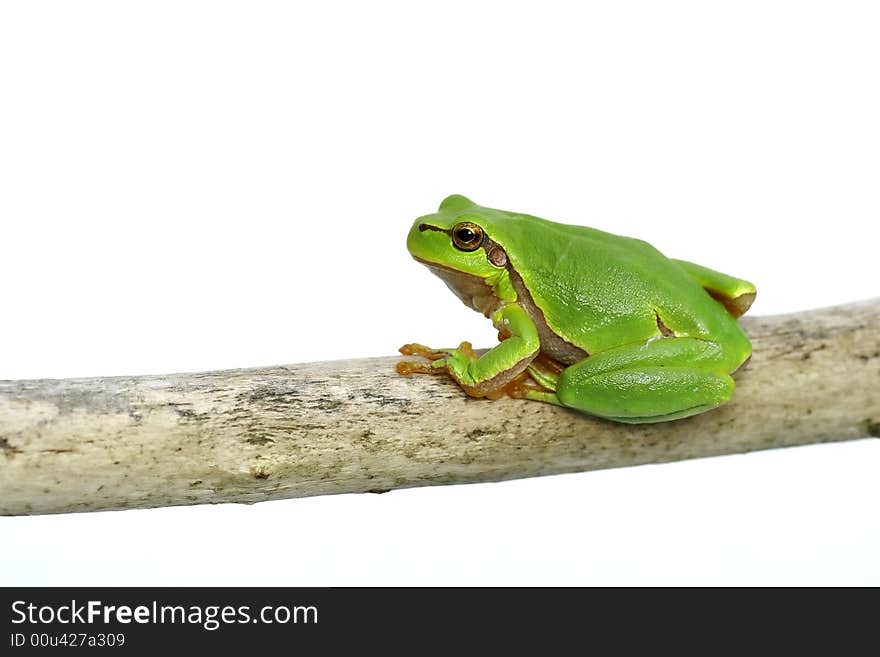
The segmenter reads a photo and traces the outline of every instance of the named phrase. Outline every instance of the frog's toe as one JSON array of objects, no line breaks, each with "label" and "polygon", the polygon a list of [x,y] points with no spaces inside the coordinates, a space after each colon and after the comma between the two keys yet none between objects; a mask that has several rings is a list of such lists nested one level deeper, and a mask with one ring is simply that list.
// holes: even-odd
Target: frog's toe
[{"label": "frog's toe", "polygon": [[442,374],[446,373],[445,367],[438,367],[431,363],[427,363],[414,361],[401,361],[396,364],[396,370],[400,375],[407,376],[413,374]]},{"label": "frog's toe", "polygon": [[407,356],[419,356],[431,360],[438,360],[445,357],[449,351],[435,349],[416,343],[409,343],[411,344],[406,344],[399,348],[400,353]]},{"label": "frog's toe", "polygon": [[437,361],[458,354],[465,357],[468,361],[473,361],[477,360],[479,356],[473,348],[470,342],[464,341],[456,348],[435,349],[416,343],[404,344],[399,350],[400,353],[407,356],[418,356],[433,361]]},{"label": "frog's toe", "polygon": [[396,368],[398,373],[405,376],[413,374],[443,374],[447,371],[445,359],[452,350],[443,350],[435,349],[416,343],[410,343],[402,346],[398,351],[405,356],[415,356],[426,359],[428,362],[405,360],[397,363]]},{"label": "frog's toe", "polygon": [[476,361],[479,357],[473,348],[471,343],[467,341],[462,341],[457,349],[457,350],[466,357],[469,361]]}]

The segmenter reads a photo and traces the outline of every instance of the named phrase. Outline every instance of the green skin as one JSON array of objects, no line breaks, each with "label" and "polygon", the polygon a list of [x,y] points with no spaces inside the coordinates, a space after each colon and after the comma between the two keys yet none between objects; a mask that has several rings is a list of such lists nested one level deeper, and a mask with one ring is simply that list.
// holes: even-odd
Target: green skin
[{"label": "green skin", "polygon": [[[492,396],[527,371],[535,383],[523,396],[568,407],[617,422],[642,423],[672,420],[704,412],[728,401],[735,386],[730,375],[749,358],[752,346],[736,320],[755,297],[754,285],[691,263],[669,259],[647,243],[585,227],[555,223],[532,216],[482,207],[457,194],[442,201],[438,212],[416,219],[406,241],[410,253],[442,278],[467,305],[489,316],[505,340],[479,357],[464,344],[458,349],[433,350],[413,344],[406,353],[417,353],[432,359],[429,368],[411,369],[406,372],[448,372],[470,396]],[[550,369],[534,359],[541,353],[560,364]],[[474,238],[463,247],[453,236]],[[460,232],[465,221],[471,232]]]}]

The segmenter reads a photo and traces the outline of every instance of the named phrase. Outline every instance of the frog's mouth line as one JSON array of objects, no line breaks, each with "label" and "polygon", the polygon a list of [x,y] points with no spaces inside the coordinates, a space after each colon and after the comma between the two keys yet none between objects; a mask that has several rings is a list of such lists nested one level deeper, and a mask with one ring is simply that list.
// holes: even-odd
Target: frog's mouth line
[{"label": "frog's mouth line", "polygon": [[414,260],[428,267],[433,268],[443,269],[451,272],[462,273],[450,267],[434,262],[427,260],[411,254]]},{"label": "frog's mouth line", "polygon": [[[412,255],[413,259],[432,270],[439,270],[434,273],[447,281],[449,275],[462,277],[466,277],[482,284],[491,290],[491,286],[482,278],[476,275],[461,271],[448,266]],[[446,276],[442,275],[446,272]]]},{"label": "frog's mouth line", "polygon": [[411,257],[418,262],[433,270],[435,269],[454,275],[467,277],[480,282],[491,289],[491,286],[480,276],[466,272],[435,262],[427,260],[411,254]]}]

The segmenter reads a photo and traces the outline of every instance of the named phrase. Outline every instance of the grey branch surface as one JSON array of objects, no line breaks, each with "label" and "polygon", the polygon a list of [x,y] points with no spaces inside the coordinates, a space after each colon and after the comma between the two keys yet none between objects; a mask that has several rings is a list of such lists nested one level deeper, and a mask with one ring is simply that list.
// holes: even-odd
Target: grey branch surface
[{"label": "grey branch surface", "polygon": [[405,487],[490,481],[663,462],[880,435],[880,299],[788,315],[744,319],[743,323],[754,344],[753,360],[737,374],[734,400],[720,409],[684,420],[652,425],[619,425],[542,403],[507,399],[495,401],[469,399],[447,377],[397,376],[394,357],[191,374],[57,380],[0,381],[0,514],[9,515],[74,512],[224,502],[252,502],[333,493],[380,492]]}]

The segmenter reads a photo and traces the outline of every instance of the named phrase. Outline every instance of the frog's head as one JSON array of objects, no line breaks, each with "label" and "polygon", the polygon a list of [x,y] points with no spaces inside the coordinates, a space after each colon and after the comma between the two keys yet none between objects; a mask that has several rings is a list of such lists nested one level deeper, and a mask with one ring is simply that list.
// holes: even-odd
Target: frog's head
[{"label": "frog's head", "polygon": [[413,257],[427,266],[448,269],[484,279],[498,276],[498,271],[507,265],[507,256],[502,247],[492,239],[490,228],[495,211],[477,205],[462,195],[452,195],[443,200],[436,213],[422,216],[414,222],[407,239],[407,247]]},{"label": "frog's head", "polygon": [[492,239],[491,225],[495,211],[477,205],[462,195],[451,195],[444,200],[436,213],[423,216],[415,220],[407,239],[407,246],[412,256],[444,280],[447,284],[465,304],[485,313],[487,309],[496,299],[499,281],[505,272],[508,258],[504,249]]}]

